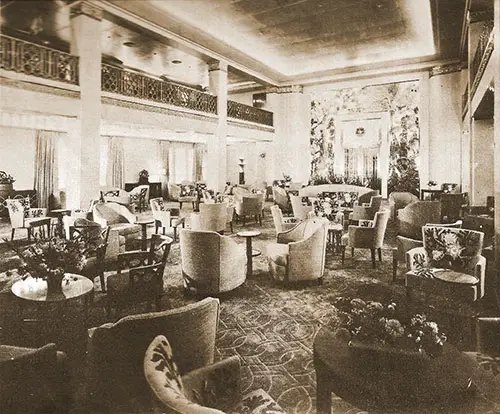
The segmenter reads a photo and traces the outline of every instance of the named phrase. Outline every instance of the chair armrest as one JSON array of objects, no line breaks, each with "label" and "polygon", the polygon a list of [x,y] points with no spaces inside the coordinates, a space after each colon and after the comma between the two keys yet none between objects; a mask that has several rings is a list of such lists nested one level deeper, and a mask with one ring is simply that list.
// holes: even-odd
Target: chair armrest
[{"label": "chair armrest", "polygon": [[469,263],[469,267],[470,271],[473,271],[474,276],[479,280],[479,284],[480,290],[478,297],[483,297],[485,292],[485,285],[486,257],[480,255],[473,258]]},{"label": "chair armrest", "polygon": [[416,247],[406,252],[405,259],[406,265],[408,270],[416,270],[422,267],[427,267],[429,260],[426,251],[423,247]]},{"label": "chair armrest", "polygon": [[192,213],[191,213],[189,217],[190,223],[190,228],[193,230],[200,230],[201,228],[201,217],[200,213],[194,213],[196,212]]},{"label": "chair armrest", "polygon": [[280,243],[287,243],[295,241],[300,240],[303,238],[304,230],[303,222],[298,222],[295,226],[288,230],[281,232],[280,231],[277,235],[277,242]]},{"label": "chair armrest", "polygon": [[361,247],[366,245],[370,243],[374,238],[376,229],[373,227],[364,227],[352,225],[348,225],[348,234],[349,246],[355,247],[357,246]]},{"label": "chair armrest", "polygon": [[184,393],[189,400],[199,404],[222,409],[229,409],[241,400],[240,388],[240,362],[238,356],[234,356],[215,363],[192,371],[183,376],[182,380],[184,388]]}]

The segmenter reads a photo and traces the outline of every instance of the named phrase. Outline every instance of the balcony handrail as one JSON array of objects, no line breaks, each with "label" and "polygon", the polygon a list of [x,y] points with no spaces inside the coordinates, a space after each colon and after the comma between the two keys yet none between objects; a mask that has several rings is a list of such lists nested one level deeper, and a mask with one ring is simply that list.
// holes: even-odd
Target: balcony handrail
[{"label": "balcony handrail", "polygon": [[106,92],[115,93],[140,99],[148,100],[207,113],[217,114],[217,96],[168,81],[166,81],[153,75],[145,74],[103,63],[101,66],[101,89]]},{"label": "balcony handrail", "polygon": [[228,100],[227,105],[227,117],[252,122],[269,126],[273,127],[273,112],[268,111],[258,108],[240,103],[232,100]]},{"label": "balcony handrail", "polygon": [[78,85],[78,73],[79,57],[68,53],[2,34],[0,34],[0,68],[52,80]]},{"label": "balcony handrail", "polygon": [[489,20],[484,23],[478,42],[474,57],[471,63],[470,78],[472,83],[471,90],[471,95],[474,94],[480,79],[491,55],[494,45],[494,31],[493,33],[494,24],[493,20]]}]

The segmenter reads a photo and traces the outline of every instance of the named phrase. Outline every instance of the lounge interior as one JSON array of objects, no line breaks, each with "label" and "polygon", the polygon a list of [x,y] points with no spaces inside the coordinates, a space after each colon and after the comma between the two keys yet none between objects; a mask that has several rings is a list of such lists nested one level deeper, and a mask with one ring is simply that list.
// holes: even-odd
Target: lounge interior
[{"label": "lounge interior", "polygon": [[500,413],[500,47],[500,1],[488,0],[2,0],[0,8],[0,412],[12,413],[355,413]]}]

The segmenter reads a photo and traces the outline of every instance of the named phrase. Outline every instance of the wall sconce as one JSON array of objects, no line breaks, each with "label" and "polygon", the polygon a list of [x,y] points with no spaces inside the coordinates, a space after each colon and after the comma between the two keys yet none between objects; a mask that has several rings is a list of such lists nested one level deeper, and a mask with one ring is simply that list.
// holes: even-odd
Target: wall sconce
[{"label": "wall sconce", "polygon": [[258,155],[262,158],[265,158],[266,157],[266,153],[263,152]]},{"label": "wall sconce", "polygon": [[355,134],[358,136],[361,136],[365,134],[365,128],[363,127],[360,127],[356,128]]}]

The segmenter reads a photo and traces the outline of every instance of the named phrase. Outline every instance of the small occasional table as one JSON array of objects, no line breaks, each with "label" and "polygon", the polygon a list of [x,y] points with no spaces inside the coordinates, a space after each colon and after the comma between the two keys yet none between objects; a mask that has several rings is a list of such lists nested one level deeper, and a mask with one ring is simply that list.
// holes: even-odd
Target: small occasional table
[{"label": "small occasional table", "polygon": [[141,225],[142,229],[142,233],[139,239],[141,242],[141,249],[143,250],[147,250],[147,243],[148,239],[147,234],[147,226],[154,223],[154,219],[140,219],[135,222],[135,224]]},{"label": "small occasional table", "polygon": [[448,283],[452,283],[466,285],[474,286],[474,285],[478,284],[479,280],[475,276],[464,273],[458,272],[451,270],[446,269],[441,271],[435,271],[434,276],[435,278]]},{"label": "small occasional table", "polygon": [[260,235],[262,233],[259,231],[241,231],[237,233],[237,236],[244,237],[246,238],[246,243],[247,265],[247,277],[252,276],[253,262],[253,256],[258,256],[261,252],[258,250],[252,250],[252,238]]}]

